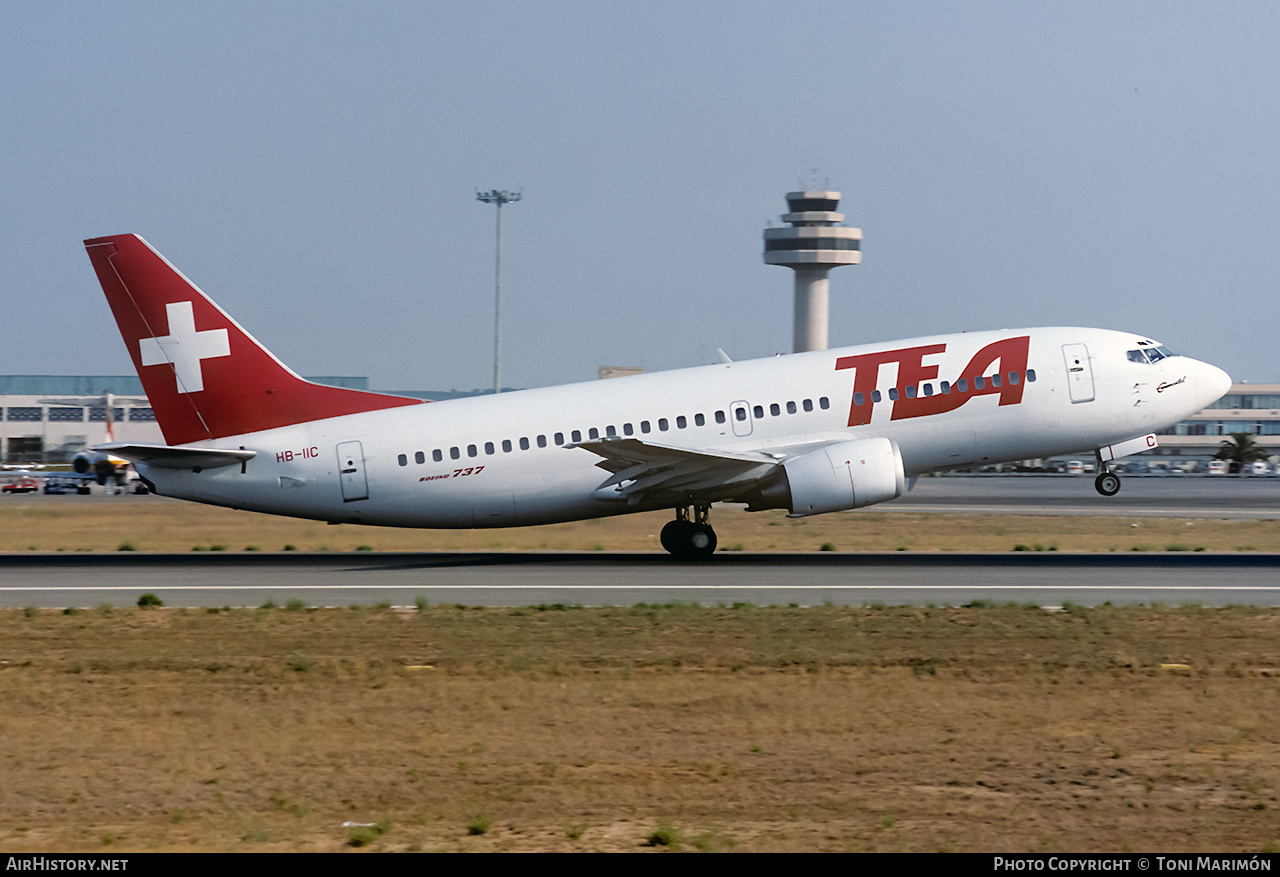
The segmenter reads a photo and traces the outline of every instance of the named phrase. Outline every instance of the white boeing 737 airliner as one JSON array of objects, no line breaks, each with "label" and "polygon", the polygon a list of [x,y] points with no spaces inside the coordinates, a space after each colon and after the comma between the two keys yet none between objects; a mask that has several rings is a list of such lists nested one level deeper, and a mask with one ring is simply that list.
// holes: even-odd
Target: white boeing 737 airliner
[{"label": "white boeing 737 airliner", "polygon": [[1207,406],[1228,391],[1231,378],[1219,368],[1175,353],[1151,339],[1125,332],[1082,328],[1046,328],[977,332],[807,353],[435,403],[310,383],[288,369],[138,235],[117,235],[84,242],[165,438],[166,445],[111,443],[98,449],[134,461],[141,478],[158,494],[236,508],[336,522],[427,528],[477,528],[541,524],[664,508],[676,510],[660,536],[664,548],[681,558],[711,555],[717,543],[707,517],[714,502],[744,503],[751,510],[784,508],[799,516],[851,509],[897,498],[923,473],[1089,450],[1099,459],[1098,492],[1112,496],[1121,486],[1108,461],[1156,446],[1155,434]]}]

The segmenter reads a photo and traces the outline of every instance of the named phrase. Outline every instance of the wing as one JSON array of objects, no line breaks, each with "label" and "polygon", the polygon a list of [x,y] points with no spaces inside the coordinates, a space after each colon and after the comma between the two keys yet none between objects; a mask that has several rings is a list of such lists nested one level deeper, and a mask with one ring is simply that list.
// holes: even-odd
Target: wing
[{"label": "wing", "polygon": [[255,456],[257,451],[237,449],[191,448],[149,444],[111,443],[97,446],[93,449],[129,460],[163,468],[201,470],[242,464]]},{"label": "wing", "polygon": [[598,500],[624,502],[629,505],[670,503],[679,504],[691,501],[710,502],[729,500],[748,492],[778,468],[781,457],[762,452],[742,453],[699,451],[619,437],[579,443],[567,446],[585,449],[603,458],[595,465],[613,474],[598,487],[593,495]]}]

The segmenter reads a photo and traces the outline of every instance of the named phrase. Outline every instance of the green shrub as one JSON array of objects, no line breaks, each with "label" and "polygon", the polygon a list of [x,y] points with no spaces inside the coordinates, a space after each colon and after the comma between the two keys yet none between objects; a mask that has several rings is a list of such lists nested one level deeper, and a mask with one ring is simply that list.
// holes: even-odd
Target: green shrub
[{"label": "green shrub", "polygon": [[663,846],[671,848],[678,846],[680,839],[680,833],[678,829],[666,823],[661,823],[647,836],[646,840],[649,846]]}]

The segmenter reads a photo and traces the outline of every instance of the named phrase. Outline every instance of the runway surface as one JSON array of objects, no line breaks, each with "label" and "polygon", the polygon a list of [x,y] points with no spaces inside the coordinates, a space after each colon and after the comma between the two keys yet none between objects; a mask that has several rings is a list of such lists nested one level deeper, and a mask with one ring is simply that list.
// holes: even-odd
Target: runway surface
[{"label": "runway surface", "polygon": [[1103,497],[1094,490],[1092,476],[1001,476],[921,478],[911,492],[896,500],[875,507],[877,511],[976,514],[1020,514],[1260,519],[1280,517],[1280,477],[1194,476],[1122,476],[1122,490],[1114,497]]},{"label": "runway surface", "polygon": [[416,601],[483,606],[521,606],[542,604],[623,605],[672,602],[782,604],[962,605],[975,600],[1057,606],[1067,601],[1090,606],[1109,601],[1119,604],[1280,605],[1280,554],[1070,555],[1028,553],[989,555],[929,554],[724,554],[701,563],[685,563],[655,554],[490,553],[378,554],[232,555],[11,555],[0,559],[0,604],[10,607],[132,605],[143,592],[154,592],[169,606],[255,606],[299,600],[312,606],[389,603],[412,606]]},{"label": "runway surface", "polygon": [[[516,553],[184,555],[76,554],[0,556],[0,606],[91,607],[103,604],[132,605],[143,592],[154,592],[169,606],[254,606],[300,600],[309,605],[452,603],[491,606],[517,606],[541,604],[628,605],[644,602],[815,604],[959,605],[976,600],[1043,605],[1117,603],[1280,605],[1280,555],[1272,554],[941,554],[782,554],[720,553],[706,562],[685,563],[661,554],[583,553]],[[875,510],[902,513],[1030,514],[1252,519],[1280,517],[1280,478],[1195,477],[1126,478],[1120,496],[1105,499],[1094,492],[1091,477],[1003,477],[923,478],[909,495]],[[87,501],[145,503],[147,498],[91,497]]]}]

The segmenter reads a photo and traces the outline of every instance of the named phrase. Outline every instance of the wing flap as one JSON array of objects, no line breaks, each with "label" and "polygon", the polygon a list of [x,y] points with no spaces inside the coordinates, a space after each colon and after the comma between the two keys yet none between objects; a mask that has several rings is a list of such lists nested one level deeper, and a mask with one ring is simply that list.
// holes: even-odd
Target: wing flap
[{"label": "wing flap", "polygon": [[633,438],[608,438],[571,445],[598,455],[603,459],[595,465],[613,474],[595,490],[595,499],[626,502],[634,506],[642,501],[655,502],[664,501],[683,502],[692,497],[709,502],[732,497],[773,471],[779,464],[778,457],[764,453],[738,453],[703,451],[651,443]]}]

